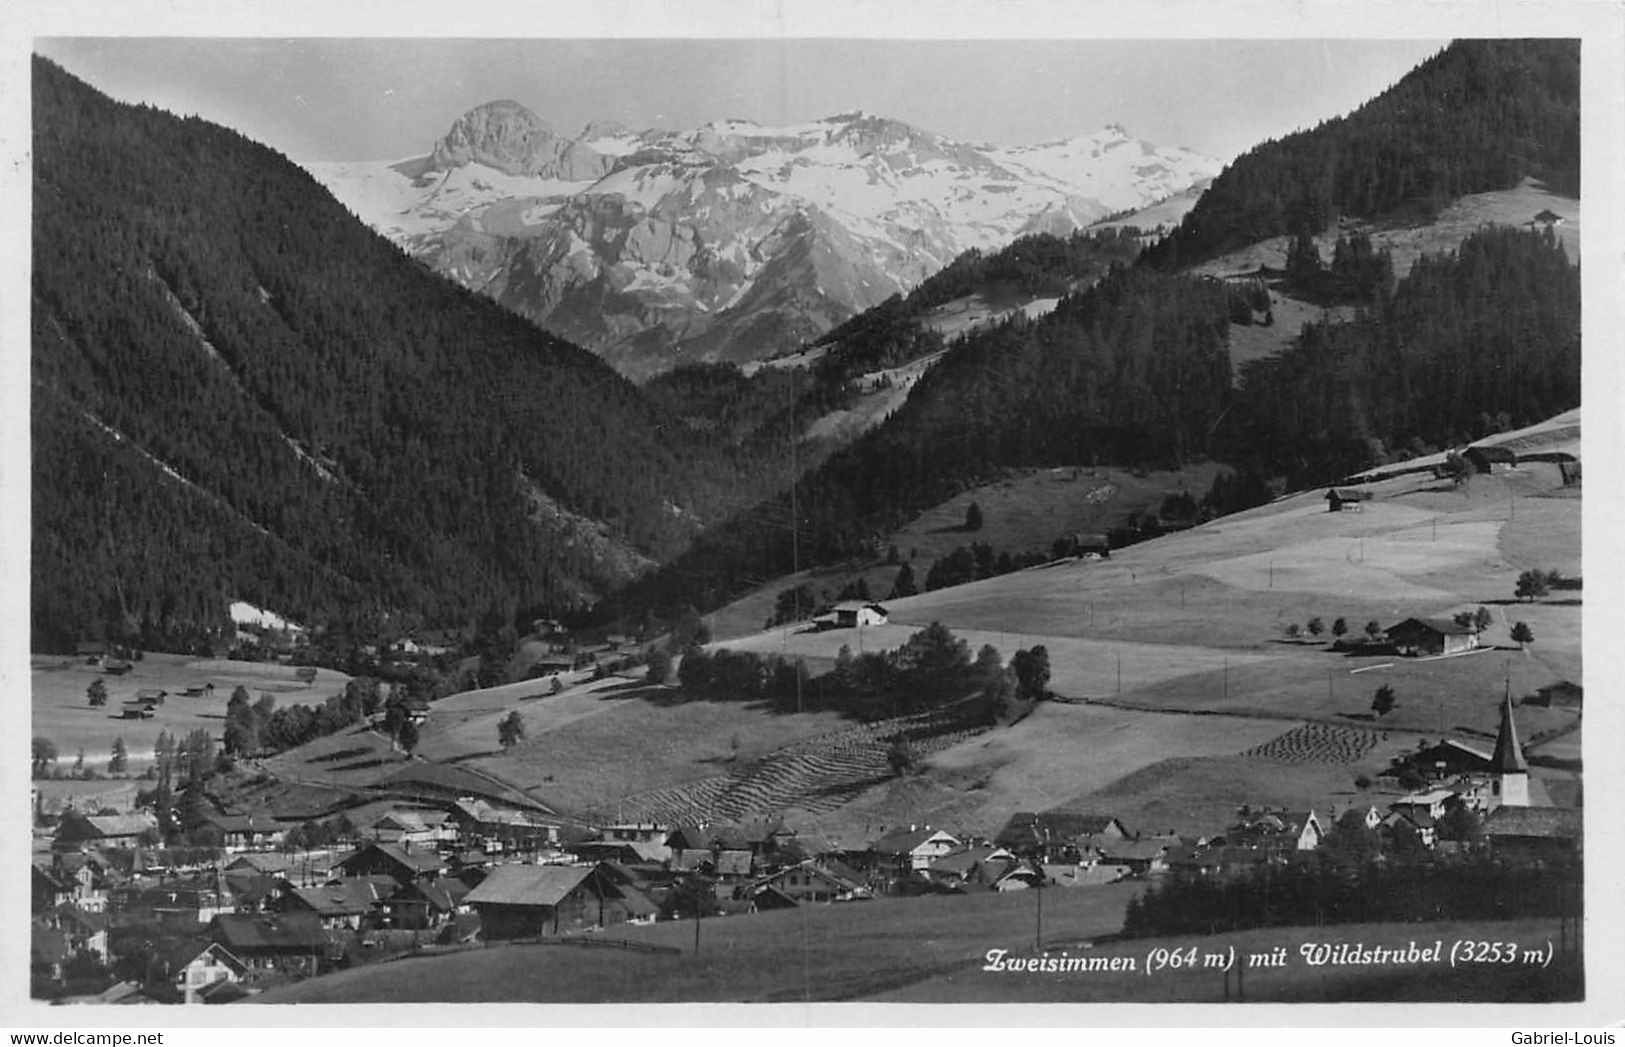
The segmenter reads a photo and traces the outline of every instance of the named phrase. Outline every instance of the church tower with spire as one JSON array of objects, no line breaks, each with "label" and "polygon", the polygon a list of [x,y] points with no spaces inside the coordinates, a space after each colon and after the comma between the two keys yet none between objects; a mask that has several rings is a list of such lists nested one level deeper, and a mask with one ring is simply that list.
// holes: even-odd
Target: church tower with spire
[{"label": "church tower with spire", "polygon": [[1495,795],[1500,806],[1528,807],[1530,803],[1528,767],[1517,738],[1511,699],[1509,692],[1503,700],[1500,726],[1495,749],[1492,758],[1492,773],[1496,774]]}]

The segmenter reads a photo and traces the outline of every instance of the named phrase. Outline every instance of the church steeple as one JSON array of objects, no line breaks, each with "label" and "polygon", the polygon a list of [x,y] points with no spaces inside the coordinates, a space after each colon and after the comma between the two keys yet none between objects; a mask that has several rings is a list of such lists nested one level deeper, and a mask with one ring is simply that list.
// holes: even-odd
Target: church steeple
[{"label": "church steeple", "polygon": [[1497,776],[1496,791],[1502,806],[1529,806],[1528,767],[1517,738],[1509,690],[1503,701],[1500,726],[1495,749],[1492,758],[1492,770]]}]

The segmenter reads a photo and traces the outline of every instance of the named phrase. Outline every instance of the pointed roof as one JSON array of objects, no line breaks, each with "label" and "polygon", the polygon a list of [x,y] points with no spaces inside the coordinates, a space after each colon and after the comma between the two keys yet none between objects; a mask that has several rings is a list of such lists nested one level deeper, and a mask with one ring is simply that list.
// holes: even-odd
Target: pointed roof
[{"label": "pointed roof", "polygon": [[1501,721],[1496,744],[1491,763],[1493,771],[1504,774],[1518,773],[1528,775],[1528,766],[1517,738],[1511,703],[1510,693],[1503,698]]}]

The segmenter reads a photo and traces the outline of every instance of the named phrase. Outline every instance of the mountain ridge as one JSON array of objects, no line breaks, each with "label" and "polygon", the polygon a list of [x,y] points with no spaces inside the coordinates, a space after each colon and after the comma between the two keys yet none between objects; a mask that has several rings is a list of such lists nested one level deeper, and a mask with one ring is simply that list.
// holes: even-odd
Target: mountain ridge
[{"label": "mountain ridge", "polygon": [[[1128,137],[1122,127],[1015,149],[972,145],[860,110],[777,128],[737,119],[713,121],[688,131],[631,130],[615,122],[590,122],[574,140],[558,136],[525,107],[505,102],[475,107],[424,158],[388,164],[306,164],[358,216],[432,267],[602,355],[626,374],[640,379],[685,361],[747,362],[784,351],[929,276],[967,249],[993,249],[1037,231],[1063,235],[1102,217],[1172,195],[1217,172],[1217,162],[1184,149],[1160,149]],[[803,260],[778,265],[784,251]]]}]

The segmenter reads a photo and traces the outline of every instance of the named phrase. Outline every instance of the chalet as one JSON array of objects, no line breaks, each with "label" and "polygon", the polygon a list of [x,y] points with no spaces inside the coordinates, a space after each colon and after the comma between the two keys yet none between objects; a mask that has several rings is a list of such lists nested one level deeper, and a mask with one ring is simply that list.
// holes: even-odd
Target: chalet
[{"label": "chalet", "polygon": [[66,938],[70,951],[75,954],[89,954],[105,965],[109,960],[108,932],[109,926],[108,918],[98,913],[86,912],[71,904],[63,903],[39,917],[44,924],[62,933]]},{"label": "chalet", "polygon": [[248,872],[263,875],[275,876],[289,871],[295,863],[293,858],[286,854],[271,852],[251,852],[238,855],[224,865],[223,869],[228,875],[237,872]]},{"label": "chalet", "polygon": [[319,974],[335,951],[318,917],[311,913],[284,913],[259,916],[229,914],[217,916],[209,924],[207,933],[210,940],[223,946],[248,967],[260,970],[274,970],[306,975]]},{"label": "chalet", "polygon": [[1352,488],[1331,488],[1325,496],[1329,512],[1358,511],[1362,508],[1362,503],[1370,499],[1370,492]]},{"label": "chalet", "polygon": [[839,628],[847,628],[882,625],[888,621],[888,613],[885,607],[877,603],[858,601],[844,601],[835,605],[833,609],[835,625]]},{"label": "chalet", "polygon": [[125,815],[83,815],[70,811],[64,814],[53,841],[53,848],[57,850],[78,850],[91,847],[135,848],[144,833],[157,833],[157,819],[151,812]]},{"label": "chalet", "polygon": [[1581,685],[1567,680],[1564,680],[1538,688],[1533,696],[1525,699],[1523,703],[1545,707],[1572,708],[1582,708],[1583,696],[1583,689]]},{"label": "chalet", "polygon": [[1021,856],[1034,857],[1051,862],[1077,862],[1082,860],[1085,852],[1096,851],[1104,842],[1124,839],[1129,835],[1128,829],[1112,815],[1059,811],[1044,812],[1017,812],[1010,817],[995,838],[994,843]]},{"label": "chalet", "polygon": [[137,700],[123,702],[120,708],[120,716],[124,719],[149,719],[155,717],[155,707],[151,704]]},{"label": "chalet", "polygon": [[118,912],[145,911],[159,924],[172,927],[205,924],[217,916],[236,912],[236,903],[220,876],[210,874],[197,878],[156,880],[149,878],[117,888],[111,894],[110,907]]},{"label": "chalet", "polygon": [[85,855],[72,853],[58,853],[49,868],[33,865],[32,912],[38,914],[65,904],[73,905],[83,911],[100,913],[108,908],[107,874],[95,860]]},{"label": "chalet", "polygon": [[168,692],[160,689],[142,689],[137,691],[134,701],[151,706],[163,705]]},{"label": "chalet", "polygon": [[616,905],[620,896],[609,897],[607,878],[596,876],[594,866],[552,866],[511,864],[498,866],[464,899],[480,916],[482,938],[489,941],[564,933],[626,920],[628,909]]},{"label": "chalet", "polygon": [[259,873],[248,870],[222,872],[222,881],[233,912],[240,914],[262,913],[276,910],[279,906],[278,900],[287,881],[277,876]]},{"label": "chalet", "polygon": [[1154,874],[1167,870],[1165,855],[1171,845],[1170,841],[1153,838],[1142,840],[1113,840],[1102,848],[1099,864],[1105,866],[1121,866],[1131,875],[1142,876]]},{"label": "chalet", "polygon": [[228,853],[269,850],[278,847],[286,839],[287,827],[262,814],[214,814],[204,818],[204,824],[210,826],[219,833],[222,848]]},{"label": "chalet", "polygon": [[[844,867],[817,859],[809,859],[755,880],[748,889],[747,895],[758,902],[758,908],[783,907],[780,900],[788,900],[791,904],[840,902],[872,898],[872,893],[857,873]],[[770,890],[776,897],[768,899],[765,905],[758,897]]]},{"label": "chalet", "polygon": [[379,926],[392,929],[433,930],[444,926],[461,912],[467,912],[466,898],[472,889],[454,877],[442,877],[434,881],[422,880],[401,887],[380,900],[377,909]]},{"label": "chalet", "polygon": [[437,810],[393,809],[386,812],[366,829],[366,833],[380,842],[432,847],[440,843],[454,841],[458,835],[456,823],[448,812]]},{"label": "chalet", "polygon": [[221,944],[204,939],[188,939],[166,950],[154,958],[157,962],[157,973],[168,980],[182,1004],[201,1004],[208,990],[222,983],[240,984],[250,972],[249,965],[240,960]]},{"label": "chalet", "polygon": [[497,842],[505,846],[532,850],[544,844],[556,845],[560,839],[560,825],[547,820],[535,812],[515,807],[498,805],[477,797],[464,796],[453,802],[449,812],[463,840]]},{"label": "chalet", "polygon": [[343,876],[387,875],[403,886],[424,877],[433,879],[445,871],[448,865],[433,851],[415,847],[410,844],[392,844],[373,841],[365,844],[333,865],[334,871]]},{"label": "chalet", "polygon": [[201,698],[212,697],[215,690],[214,683],[210,682],[200,686],[193,686],[185,688],[181,693],[181,697],[192,698]]},{"label": "chalet", "polygon": [[1046,886],[1047,881],[1041,863],[1028,860],[1017,860],[995,876],[990,885],[992,890],[999,893]]},{"label": "chalet", "polygon": [[1392,844],[1404,839],[1416,846],[1432,849],[1437,841],[1437,828],[1438,820],[1422,809],[1395,807],[1384,817],[1379,830]]},{"label": "chalet", "polygon": [[1501,806],[1484,820],[1484,834],[1492,853],[1502,859],[1517,862],[1562,862],[1580,859],[1583,851],[1583,810],[1574,808]]},{"label": "chalet", "polygon": [[1529,224],[1536,227],[1551,228],[1562,225],[1566,222],[1566,218],[1548,209],[1543,209],[1532,218]]},{"label": "chalet", "polygon": [[871,850],[879,859],[905,870],[923,870],[961,846],[961,841],[946,832],[927,828],[895,832],[882,837],[873,844]]},{"label": "chalet", "polygon": [[35,915],[40,915],[72,900],[74,885],[64,877],[59,875],[53,870],[49,870],[37,865],[31,865],[31,912]]},{"label": "chalet", "polygon": [[1443,817],[1449,803],[1456,795],[1453,790],[1441,788],[1409,795],[1391,804],[1388,810],[1410,816],[1423,816],[1429,824]]},{"label": "chalet", "polygon": [[1411,656],[1456,654],[1475,649],[1479,646],[1479,633],[1473,625],[1440,618],[1409,618],[1385,630],[1387,636],[1397,653]]},{"label": "chalet", "polygon": [[397,887],[392,880],[385,880],[384,886],[378,883],[379,877],[338,878],[321,886],[305,888],[289,887],[282,891],[279,903],[280,911],[285,914],[307,913],[315,916],[325,931],[358,930],[372,923],[382,901],[394,893]]},{"label": "chalet", "polygon": [[1282,809],[1275,811],[1267,810],[1251,811],[1226,831],[1225,838],[1227,843],[1272,851],[1307,851],[1317,849],[1326,834],[1314,810],[1293,811]]},{"label": "chalet", "polygon": [[1442,739],[1438,744],[1419,748],[1416,752],[1399,756],[1384,774],[1397,777],[1407,770],[1413,770],[1426,778],[1443,778],[1460,774],[1482,773],[1489,770],[1492,762],[1490,753],[1479,748],[1454,739]]},{"label": "chalet", "polygon": [[998,845],[974,845],[953,852],[934,862],[925,870],[928,878],[934,883],[953,890],[968,890],[990,887],[1019,863],[1017,856],[1010,850]]},{"label": "chalet", "polygon": [[1518,458],[1512,448],[1496,445],[1471,446],[1463,452],[1463,457],[1473,468],[1475,472],[1482,474],[1505,471],[1517,468]]}]

